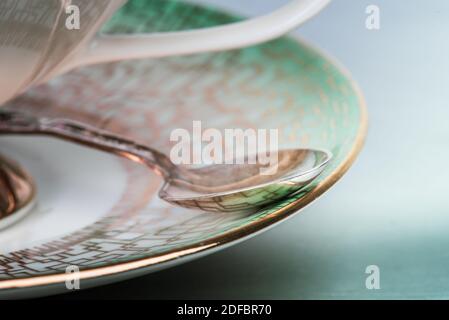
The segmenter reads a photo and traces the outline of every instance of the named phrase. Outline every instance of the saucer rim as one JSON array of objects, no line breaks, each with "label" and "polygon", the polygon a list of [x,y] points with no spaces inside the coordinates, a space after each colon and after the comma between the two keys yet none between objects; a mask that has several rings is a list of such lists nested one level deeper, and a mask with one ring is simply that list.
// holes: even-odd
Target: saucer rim
[{"label": "saucer rim", "polygon": [[[163,269],[165,265],[177,259],[188,260],[192,259],[194,254],[205,255],[209,251],[218,251],[265,231],[281,222],[286,220],[305,208],[327,191],[345,174],[355,161],[364,145],[368,129],[368,112],[365,98],[359,85],[346,67],[331,55],[296,34],[286,37],[299,43],[305,48],[313,51],[332,64],[340,73],[346,77],[358,100],[358,107],[360,112],[359,127],[352,147],[340,164],[322,181],[311,191],[299,199],[272,213],[258,220],[238,228],[180,249],[175,249],[161,254],[105,266],[79,270],[79,280],[92,280],[145,269],[149,267],[158,265]],[[71,279],[71,275],[64,273],[41,275],[15,279],[0,280],[0,292],[13,291],[34,287],[43,287],[64,282]]]}]

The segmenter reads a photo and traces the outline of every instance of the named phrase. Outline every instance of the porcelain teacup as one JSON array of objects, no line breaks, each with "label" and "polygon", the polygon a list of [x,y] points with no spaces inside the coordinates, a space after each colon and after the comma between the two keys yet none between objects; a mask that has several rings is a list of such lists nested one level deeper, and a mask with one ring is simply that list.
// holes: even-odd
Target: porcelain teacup
[{"label": "porcelain teacup", "polygon": [[0,5],[0,105],[16,96],[32,86],[46,81],[57,75],[64,73],[76,67],[96,63],[148,57],[161,57],[237,48],[268,40],[281,35],[308,19],[322,9],[331,0],[292,0],[282,7],[268,14],[248,20],[227,25],[203,29],[176,32],[129,35],[104,35],[97,33],[101,26],[128,0],[1,0]]}]

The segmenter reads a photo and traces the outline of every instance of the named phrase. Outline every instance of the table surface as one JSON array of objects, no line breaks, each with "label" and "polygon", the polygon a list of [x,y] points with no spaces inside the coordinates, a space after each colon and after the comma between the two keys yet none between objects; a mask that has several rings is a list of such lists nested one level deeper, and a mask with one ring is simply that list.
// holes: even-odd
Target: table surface
[{"label": "table surface", "polygon": [[[334,1],[319,15],[294,32],[338,59],[350,70],[363,89],[367,101],[369,114],[369,131],[364,150],[354,165],[340,182],[315,203],[293,218],[254,238],[220,252],[183,265],[120,283],[59,296],[57,298],[173,298],[256,299],[401,298],[449,298],[449,240],[449,201],[446,195],[449,172],[445,167],[449,160],[448,144],[449,130],[449,91],[447,87],[449,72],[449,42],[447,38],[449,1],[349,0]],[[282,4],[286,0],[260,0],[256,1],[218,0],[206,2],[249,15],[263,13]],[[380,30],[369,30],[365,27],[366,7],[374,2],[380,11]],[[368,265],[378,265],[380,272],[380,290],[368,290],[365,285],[366,275],[365,270]]]}]

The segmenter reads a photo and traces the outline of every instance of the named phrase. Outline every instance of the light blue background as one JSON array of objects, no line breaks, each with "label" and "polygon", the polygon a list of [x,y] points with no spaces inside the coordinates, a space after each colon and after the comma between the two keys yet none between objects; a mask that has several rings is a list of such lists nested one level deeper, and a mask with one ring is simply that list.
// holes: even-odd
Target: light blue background
[{"label": "light blue background", "polygon": [[[449,171],[446,166],[449,162],[449,1],[361,0],[335,0],[322,13],[294,32],[338,59],[350,70],[363,89],[369,109],[369,133],[364,150],[354,165],[341,181],[318,201],[290,220],[255,238],[221,252],[184,265],[129,281],[63,296],[67,298],[93,297],[98,298],[285,298],[289,299],[334,298],[449,298]],[[259,14],[283,4],[285,0],[218,0],[208,2],[249,15]],[[365,7],[373,3],[380,7],[381,28],[378,32],[365,29]],[[372,264],[380,267],[380,290],[366,290],[365,285],[365,267]]]}]

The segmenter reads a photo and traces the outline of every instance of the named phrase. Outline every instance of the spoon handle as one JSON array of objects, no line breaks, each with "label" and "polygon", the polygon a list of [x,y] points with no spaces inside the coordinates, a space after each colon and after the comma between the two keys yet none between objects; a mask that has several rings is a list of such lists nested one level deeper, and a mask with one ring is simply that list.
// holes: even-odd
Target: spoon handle
[{"label": "spoon handle", "polygon": [[0,110],[0,133],[31,134],[41,134],[54,136],[104,151],[113,153],[131,160],[137,162],[145,164],[163,177],[168,177],[174,165],[171,162],[168,157],[156,150],[103,130],[97,129],[89,125],[80,122],[62,118],[42,118],[20,112],[5,110]]}]

